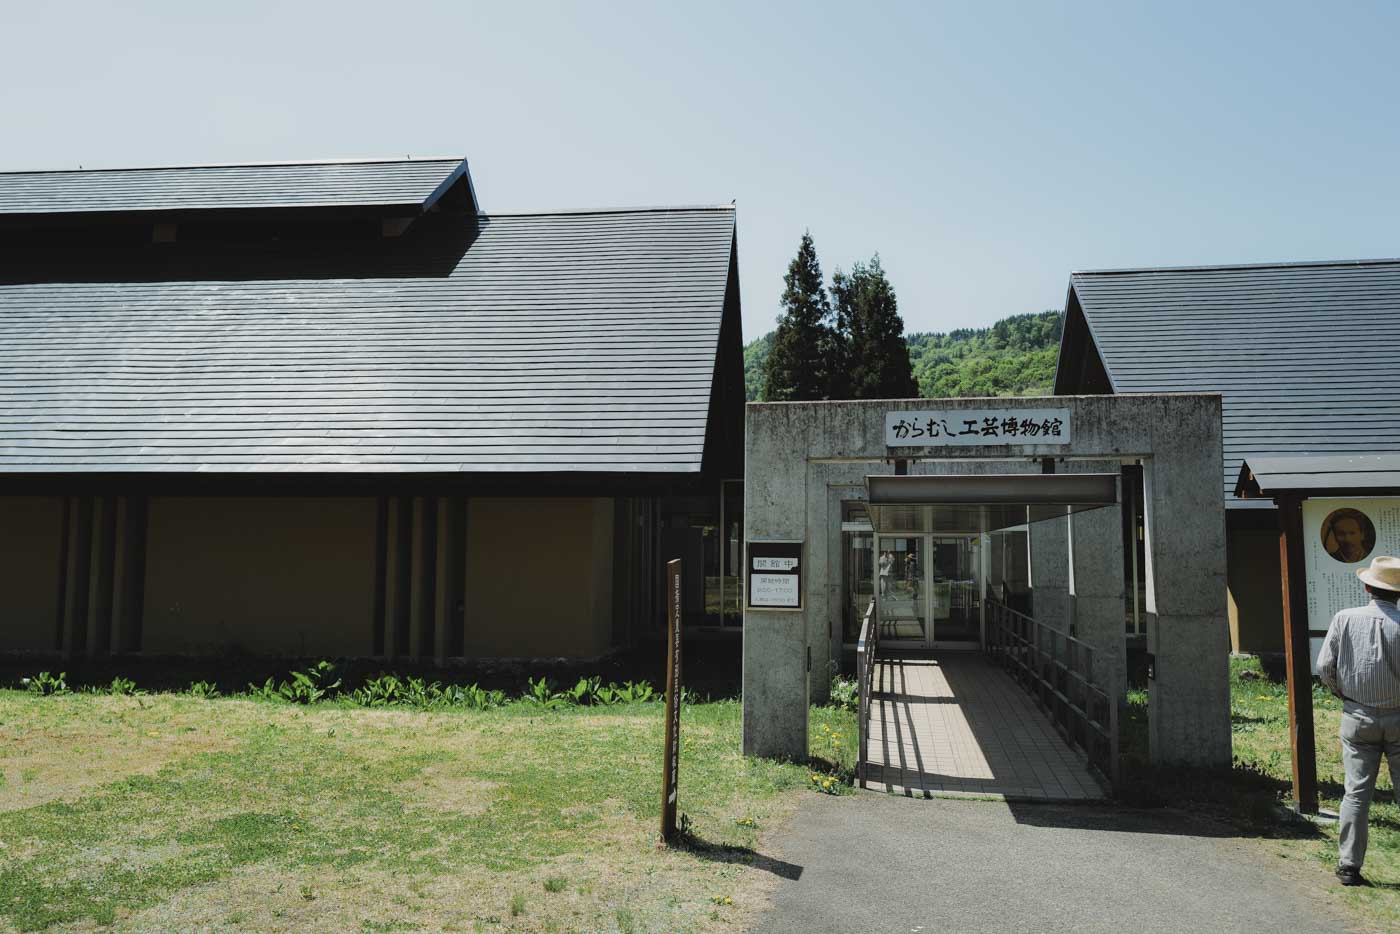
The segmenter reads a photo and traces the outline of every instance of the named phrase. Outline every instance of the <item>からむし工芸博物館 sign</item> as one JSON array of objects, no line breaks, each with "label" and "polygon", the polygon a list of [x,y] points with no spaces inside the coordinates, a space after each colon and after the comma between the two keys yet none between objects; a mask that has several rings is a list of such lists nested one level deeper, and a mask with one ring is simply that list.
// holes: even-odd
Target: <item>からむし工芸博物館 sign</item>
[{"label": "\u304b\u3089\u3080\u3057\u5de5\u82b8\u535a\u7269\u9928 sign", "polygon": [[885,443],[887,447],[939,447],[1005,445],[1069,445],[1071,438],[1071,418],[1069,409],[1032,409],[1000,408],[971,410],[928,410],[887,412],[885,419]]}]

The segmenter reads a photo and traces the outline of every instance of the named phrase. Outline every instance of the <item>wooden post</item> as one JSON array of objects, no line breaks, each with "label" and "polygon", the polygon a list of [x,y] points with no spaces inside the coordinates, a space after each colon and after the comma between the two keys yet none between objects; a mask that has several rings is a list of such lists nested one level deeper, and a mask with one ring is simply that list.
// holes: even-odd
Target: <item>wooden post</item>
[{"label": "wooden post", "polygon": [[1295,807],[1301,814],[1317,814],[1318,801],[1310,642],[1303,536],[1301,499],[1294,495],[1276,500],[1281,521],[1280,556],[1290,729]]},{"label": "wooden post", "polygon": [[677,816],[680,711],[682,610],[681,589],[681,559],[668,561],[666,568],[667,592],[667,668],[665,745],[663,771],[661,828],[661,836],[664,843],[671,844],[678,836]]},{"label": "wooden post", "polygon": [[449,632],[455,609],[455,602],[452,584],[453,578],[452,506],[453,499],[441,495],[436,502],[436,543],[434,585],[433,634],[434,663],[440,668],[446,665]]},{"label": "wooden post", "polygon": [[432,516],[431,501],[420,494],[412,498],[410,577],[408,600],[409,604],[409,624],[408,653],[415,661],[424,659],[429,653],[425,644],[431,637],[432,566],[428,558],[435,530],[431,522]]}]

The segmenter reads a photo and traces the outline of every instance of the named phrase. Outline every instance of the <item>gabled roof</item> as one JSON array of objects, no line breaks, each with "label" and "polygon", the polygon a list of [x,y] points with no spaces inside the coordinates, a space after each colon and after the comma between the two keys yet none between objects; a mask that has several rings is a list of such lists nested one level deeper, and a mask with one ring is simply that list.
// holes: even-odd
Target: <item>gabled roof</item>
[{"label": "gabled roof", "polygon": [[1400,455],[1324,455],[1264,456],[1246,455],[1235,486],[1234,495],[1245,498],[1264,498],[1290,492],[1306,495],[1394,495],[1400,491]]},{"label": "gabled roof", "polygon": [[352,208],[383,215],[414,216],[426,211],[456,184],[464,190],[470,213],[475,213],[476,205],[465,158],[303,162],[86,170],[0,172],[0,223],[9,225],[134,214],[184,216],[225,212],[308,211]]},{"label": "gabled roof", "polygon": [[[738,329],[733,208],[717,208],[522,215],[431,215],[400,238],[330,245],[277,243],[234,249],[206,244],[167,244],[150,259],[98,250],[90,264],[63,252],[53,269],[0,282],[0,473],[417,472],[688,474],[702,469],[722,327]],[[738,360],[738,330],[731,330],[724,351]]]},{"label": "gabled roof", "polygon": [[[1400,453],[1400,259],[1364,261],[1097,271],[1072,273],[1057,393],[1074,393],[1076,378],[1065,362],[1084,349],[1069,346],[1076,338],[1097,348],[1113,392],[1220,392],[1223,396],[1224,440],[1224,489],[1230,501],[1244,455]],[[1071,319],[1082,312],[1084,326],[1071,335]]]}]

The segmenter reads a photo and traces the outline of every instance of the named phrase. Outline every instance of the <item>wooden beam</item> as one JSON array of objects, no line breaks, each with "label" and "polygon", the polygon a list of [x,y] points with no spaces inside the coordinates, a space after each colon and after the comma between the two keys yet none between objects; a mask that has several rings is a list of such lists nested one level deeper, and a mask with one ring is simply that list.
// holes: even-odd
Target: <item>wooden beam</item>
[{"label": "wooden beam", "polygon": [[132,545],[130,528],[131,522],[131,497],[118,495],[115,499],[115,513],[111,595],[112,599],[109,654],[118,654],[129,650],[130,608],[130,578],[133,572],[131,556]]},{"label": "wooden beam", "polygon": [[394,660],[401,652],[401,621],[405,615],[406,598],[403,591],[406,577],[403,545],[405,541],[403,497],[390,495],[387,502],[385,593],[385,626],[383,655],[388,660]]},{"label": "wooden beam", "polygon": [[429,560],[431,549],[431,537],[435,530],[430,527],[431,512],[428,499],[420,495],[412,498],[412,535],[410,565],[410,618],[408,654],[415,659],[423,658],[431,647],[426,645],[431,637],[429,613],[432,596],[431,585],[433,568]]},{"label": "wooden beam", "polygon": [[453,546],[452,509],[453,500],[449,497],[438,497],[436,508],[436,543],[433,614],[434,618],[433,645],[435,663],[440,667],[445,666],[448,648],[448,634],[455,608],[452,567]]},{"label": "wooden beam", "polygon": [[90,658],[106,655],[110,652],[113,609],[113,587],[115,524],[114,498],[110,496],[96,496],[94,500],[92,515],[91,550],[89,573],[87,628],[85,655]]},{"label": "wooden beam", "polygon": [[116,519],[113,567],[111,644],[110,650],[113,654],[140,652],[142,645],[142,619],[144,600],[146,498],[142,496],[121,496],[116,499]]},{"label": "wooden beam", "polygon": [[1318,812],[1318,800],[1310,641],[1302,517],[1302,500],[1295,495],[1276,499],[1280,518],[1280,557],[1291,747],[1295,806],[1299,813],[1314,814]]},{"label": "wooden beam", "polygon": [[375,555],[374,584],[372,589],[371,650],[373,655],[384,656],[387,642],[386,609],[387,586],[386,581],[389,565],[388,521],[389,497],[379,496],[376,500]]},{"label": "wooden beam", "polygon": [[65,558],[65,582],[62,649],[63,656],[69,660],[81,653],[86,642],[89,575],[91,552],[92,514],[92,498],[87,496],[69,497],[67,547]]}]

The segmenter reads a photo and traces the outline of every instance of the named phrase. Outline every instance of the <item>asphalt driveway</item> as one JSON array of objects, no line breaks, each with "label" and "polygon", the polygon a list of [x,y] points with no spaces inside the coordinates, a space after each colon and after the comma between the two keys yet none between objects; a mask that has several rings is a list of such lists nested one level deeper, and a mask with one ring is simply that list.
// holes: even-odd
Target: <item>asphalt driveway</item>
[{"label": "asphalt driveway", "polygon": [[1317,865],[1297,866],[1264,852],[1258,842],[1237,838],[1228,828],[1164,811],[1131,811],[1107,805],[1006,804],[998,801],[916,800],[867,793],[852,797],[810,796],[789,828],[770,842],[771,856],[789,869],[779,879],[773,907],[755,929],[766,934],[965,932],[1265,932],[1336,934],[1349,928],[1346,919],[1316,895],[1304,894],[1299,875],[1318,873]]}]

